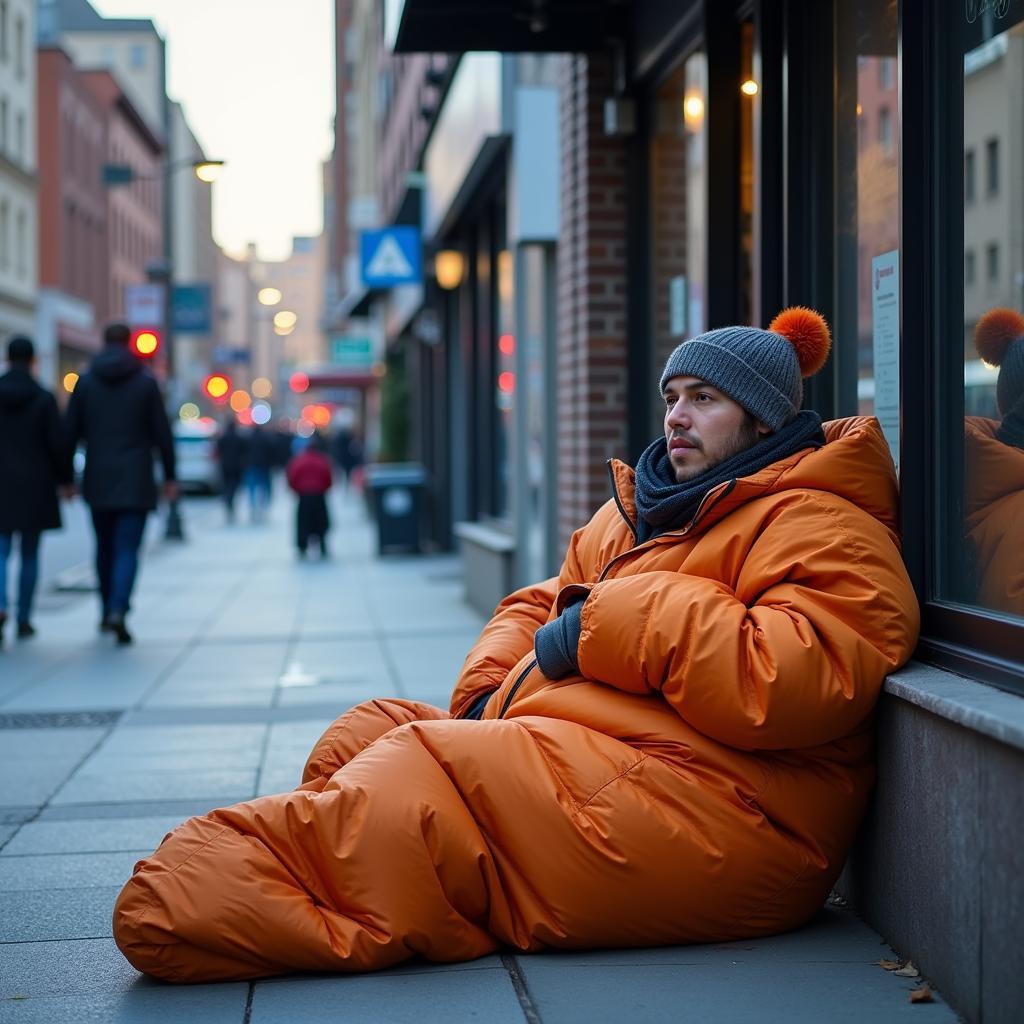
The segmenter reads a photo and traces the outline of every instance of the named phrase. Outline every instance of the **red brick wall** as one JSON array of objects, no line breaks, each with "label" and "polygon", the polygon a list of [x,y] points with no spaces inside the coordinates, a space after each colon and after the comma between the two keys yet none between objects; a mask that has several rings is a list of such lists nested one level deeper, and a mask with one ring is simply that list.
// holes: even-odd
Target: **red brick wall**
[{"label": "red brick wall", "polygon": [[561,88],[561,234],[558,252],[557,409],[558,449],[559,539],[563,544],[610,495],[605,460],[624,456],[627,447],[626,300],[626,168],[624,143],[603,133],[603,99],[612,94],[608,60],[593,56],[567,56],[563,62]]}]

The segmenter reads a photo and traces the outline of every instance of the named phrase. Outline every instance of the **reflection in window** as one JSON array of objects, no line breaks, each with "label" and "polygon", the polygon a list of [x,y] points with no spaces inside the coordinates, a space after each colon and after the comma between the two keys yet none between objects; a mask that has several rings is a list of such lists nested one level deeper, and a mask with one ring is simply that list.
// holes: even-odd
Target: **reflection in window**
[{"label": "reflection in window", "polygon": [[[989,23],[987,30],[1004,29],[979,43],[976,35],[963,58],[964,232],[965,286],[973,280],[973,251],[983,252],[985,288],[965,288],[963,299],[964,433],[963,528],[948,538],[942,564],[946,572],[941,595],[1006,614],[1024,616],[1024,316],[1024,215],[1020,191],[1024,178],[1024,121],[1020,118],[1019,83],[1024,75],[1024,14],[1020,12],[1017,25],[1007,25],[1014,15]],[[985,202],[967,204],[972,189],[970,153],[983,153]]]},{"label": "reflection in window", "polygon": [[[678,342],[705,330],[706,237],[705,224],[705,137],[706,59],[704,53],[694,53],[668,77],[654,97],[650,156],[651,208],[651,365],[661,367]],[[660,429],[660,414],[652,402],[650,428],[653,433]]]},{"label": "reflection in window", "polygon": [[990,285],[997,285],[999,278],[999,248],[998,243],[992,243],[986,247],[986,276]]},{"label": "reflection in window", "polygon": [[964,198],[966,204],[974,201],[976,192],[975,165],[975,154],[973,149],[969,149],[965,152],[964,175]]},{"label": "reflection in window", "polygon": [[888,154],[892,149],[892,121],[890,112],[887,107],[881,107],[878,112],[878,139],[879,143]]},{"label": "reflection in window", "polygon": [[976,278],[976,261],[975,252],[969,249],[965,251],[964,260],[964,271],[965,285],[968,286],[974,285]]},{"label": "reflection in window", "polygon": [[999,191],[999,139],[989,139],[986,145],[986,190],[989,197],[997,196]]},{"label": "reflection in window", "polygon": [[899,280],[900,219],[898,198],[899,82],[896,73],[897,35],[896,3],[881,0],[849,4],[836,1],[833,6],[835,21],[835,63],[837,69],[835,219],[836,235],[835,318],[836,359],[839,368],[837,414],[877,415],[895,454],[899,430],[898,381],[898,293],[873,288],[876,278],[891,284]]}]

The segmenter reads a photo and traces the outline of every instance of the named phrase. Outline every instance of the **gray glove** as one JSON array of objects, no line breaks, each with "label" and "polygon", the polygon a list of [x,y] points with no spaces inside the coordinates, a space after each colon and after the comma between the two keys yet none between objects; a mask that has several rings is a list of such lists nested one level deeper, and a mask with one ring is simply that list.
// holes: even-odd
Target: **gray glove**
[{"label": "gray glove", "polygon": [[539,628],[535,635],[534,646],[538,665],[546,678],[556,680],[578,672],[577,652],[581,630],[581,612],[588,594],[581,594],[564,608],[559,617]]}]

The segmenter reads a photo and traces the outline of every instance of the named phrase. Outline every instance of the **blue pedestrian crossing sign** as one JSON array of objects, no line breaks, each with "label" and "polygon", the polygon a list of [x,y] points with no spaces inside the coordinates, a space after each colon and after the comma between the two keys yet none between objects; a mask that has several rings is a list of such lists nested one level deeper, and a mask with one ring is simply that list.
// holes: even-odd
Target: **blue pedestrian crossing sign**
[{"label": "blue pedestrian crossing sign", "polygon": [[422,276],[421,243],[419,229],[411,226],[393,226],[385,229],[364,231],[360,234],[361,272],[363,282],[367,287],[386,288],[398,285],[420,283]]}]

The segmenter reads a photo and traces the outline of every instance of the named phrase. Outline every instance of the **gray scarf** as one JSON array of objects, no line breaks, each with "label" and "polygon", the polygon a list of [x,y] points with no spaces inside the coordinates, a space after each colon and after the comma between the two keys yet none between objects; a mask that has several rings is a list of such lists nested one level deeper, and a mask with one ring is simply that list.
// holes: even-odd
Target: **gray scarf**
[{"label": "gray scarf", "polygon": [[668,454],[666,437],[660,437],[643,452],[636,466],[635,500],[638,513],[637,539],[640,543],[666,532],[684,527],[691,522],[706,494],[721,483],[750,475],[805,448],[819,448],[826,443],[820,416],[812,410],[803,410],[789,423],[760,442],[682,484],[677,482]]},{"label": "gray scarf", "polygon": [[1024,449],[1024,392],[1004,417],[996,435],[999,440],[1010,446]]}]

